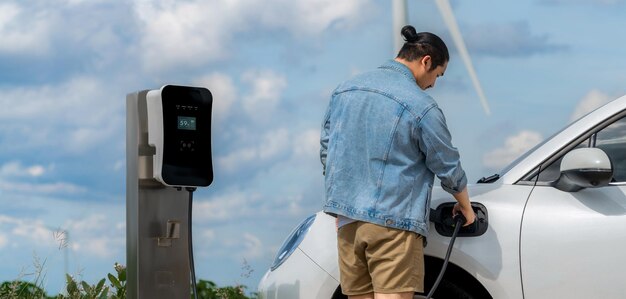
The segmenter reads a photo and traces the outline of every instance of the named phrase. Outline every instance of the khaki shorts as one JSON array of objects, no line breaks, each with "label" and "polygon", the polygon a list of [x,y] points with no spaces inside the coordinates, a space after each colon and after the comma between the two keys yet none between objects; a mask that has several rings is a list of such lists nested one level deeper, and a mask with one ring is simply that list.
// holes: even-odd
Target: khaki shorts
[{"label": "khaki shorts", "polygon": [[338,232],[338,242],[340,281],[343,293],[350,296],[371,293],[423,292],[424,286],[424,269],[423,240],[422,236],[414,232],[385,227],[365,222],[358,221],[342,226]]}]

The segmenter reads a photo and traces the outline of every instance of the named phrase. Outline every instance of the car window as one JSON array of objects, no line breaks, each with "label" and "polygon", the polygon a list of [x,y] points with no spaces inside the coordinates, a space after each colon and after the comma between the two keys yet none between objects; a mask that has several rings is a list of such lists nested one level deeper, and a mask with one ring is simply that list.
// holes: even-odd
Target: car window
[{"label": "car window", "polygon": [[595,146],[603,150],[609,157],[612,163],[614,172],[613,177],[613,181],[618,182],[626,182],[626,117],[623,117],[600,131],[596,134]]},{"label": "car window", "polygon": [[[590,147],[588,146],[597,147],[605,151],[611,160],[614,172],[613,182],[626,182],[626,116],[622,118],[609,125],[587,139],[579,143],[575,148]],[[557,180],[560,175],[560,166],[563,155],[541,171],[536,179],[540,182],[551,182]]]},{"label": "car window", "polygon": [[[558,159],[556,160],[539,173],[538,181],[545,182],[550,182],[554,181],[558,179],[560,175],[560,165],[564,155],[563,155]],[[574,149],[588,147],[589,143],[588,139],[577,145]]]}]

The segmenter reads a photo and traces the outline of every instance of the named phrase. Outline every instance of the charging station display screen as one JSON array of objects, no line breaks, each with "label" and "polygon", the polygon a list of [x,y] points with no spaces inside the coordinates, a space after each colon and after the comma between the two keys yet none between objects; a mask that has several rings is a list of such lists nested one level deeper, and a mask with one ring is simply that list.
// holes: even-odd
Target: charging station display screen
[{"label": "charging station display screen", "polygon": [[196,130],[196,118],[194,117],[182,116],[178,116],[178,129],[181,130]]},{"label": "charging station display screen", "polygon": [[213,178],[211,151],[211,118],[212,96],[209,90],[202,88],[168,85],[162,88],[163,126],[164,139],[163,143],[162,178],[168,185],[189,186],[207,186],[212,182]]}]

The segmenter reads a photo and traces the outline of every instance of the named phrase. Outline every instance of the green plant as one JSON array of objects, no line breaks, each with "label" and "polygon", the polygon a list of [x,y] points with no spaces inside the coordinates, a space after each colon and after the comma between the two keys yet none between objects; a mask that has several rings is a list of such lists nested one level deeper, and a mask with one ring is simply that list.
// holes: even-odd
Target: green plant
[{"label": "green plant", "polygon": [[197,288],[198,298],[207,299],[255,299],[246,296],[244,292],[247,286],[239,285],[236,286],[218,287],[213,281],[203,280],[201,278],[197,284]]},{"label": "green plant", "polygon": [[[43,282],[43,267],[46,262],[40,263],[39,259],[35,258],[34,264],[36,271],[32,273],[23,274],[19,277],[35,275],[34,282],[23,281],[19,279],[12,281],[6,281],[0,284],[0,299],[126,299],[126,283],[127,269],[122,265],[118,263],[114,264],[115,274],[108,273],[106,278],[99,280],[96,284],[92,285],[84,281],[75,279],[73,276],[66,274],[66,283],[65,290],[66,294],[59,294],[52,297],[48,296],[42,286]],[[253,293],[248,297],[245,293],[247,287],[238,283],[234,286],[219,287],[212,281],[200,279],[197,285],[198,297],[204,299],[256,299],[258,295]],[[248,277],[252,271],[250,266],[244,260],[244,268],[245,272],[241,277]],[[106,284],[107,277],[110,285]]]},{"label": "green plant", "polygon": [[23,298],[33,299],[48,298],[46,292],[41,288],[34,283],[16,280],[17,281],[7,281],[3,282],[0,286],[0,298],[12,299]]},{"label": "green plant", "polygon": [[[24,268],[18,276],[18,278],[12,281],[6,281],[0,284],[0,298],[14,299],[15,298],[36,299],[49,298],[43,288],[43,284],[45,280],[46,274],[44,270],[46,262],[46,258],[42,260],[34,253],[33,260],[34,273],[27,273],[27,268]],[[22,280],[29,276],[33,276],[34,278],[32,282]]]},{"label": "green plant", "polygon": [[82,281],[79,283],[71,276],[66,274],[66,289],[67,295],[59,295],[55,298],[60,299],[106,299],[108,295],[108,288],[105,284],[105,279],[101,279],[97,284],[91,285],[84,281]]},{"label": "green plant", "polygon": [[122,265],[116,262],[114,266],[117,276],[110,273],[107,276],[112,287],[116,291],[109,295],[111,288],[106,285],[106,279],[104,278],[100,280],[97,284],[91,285],[84,281],[77,282],[72,276],[66,274],[66,289],[67,295],[59,295],[55,298],[60,299],[126,299],[126,268]]},{"label": "green plant", "polygon": [[111,299],[126,299],[126,267],[116,262],[114,266],[117,274],[116,276],[110,273],[107,275],[112,287],[116,290],[115,294],[111,296]]}]

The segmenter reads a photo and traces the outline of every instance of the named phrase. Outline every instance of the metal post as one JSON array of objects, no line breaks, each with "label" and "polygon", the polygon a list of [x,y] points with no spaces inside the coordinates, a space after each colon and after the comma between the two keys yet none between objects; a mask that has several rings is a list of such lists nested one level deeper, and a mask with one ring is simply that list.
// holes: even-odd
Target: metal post
[{"label": "metal post", "polygon": [[189,201],[187,192],[164,186],[152,178],[152,157],[156,150],[148,145],[148,133],[146,99],[147,90],[127,94],[126,153],[127,170],[126,185],[126,208],[127,298],[190,298],[190,273],[188,249],[188,213]]}]

